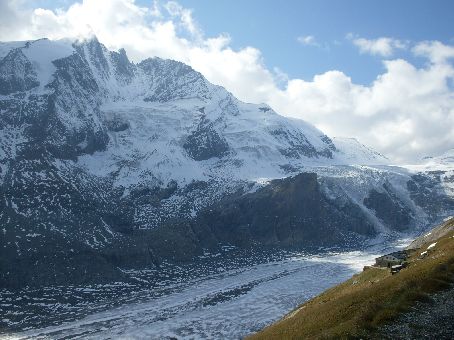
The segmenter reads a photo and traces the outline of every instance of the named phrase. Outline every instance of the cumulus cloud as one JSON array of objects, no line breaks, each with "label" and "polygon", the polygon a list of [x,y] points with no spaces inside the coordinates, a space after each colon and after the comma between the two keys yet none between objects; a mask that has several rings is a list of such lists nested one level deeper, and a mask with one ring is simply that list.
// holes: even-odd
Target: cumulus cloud
[{"label": "cumulus cloud", "polygon": [[450,59],[454,58],[454,46],[449,46],[445,45],[438,41],[427,41],[418,43],[413,49],[413,52],[417,55],[426,57],[430,59],[434,63],[445,63]]},{"label": "cumulus cloud", "polygon": [[438,153],[454,145],[454,95],[447,82],[454,77],[453,67],[446,65],[432,65],[423,69],[416,68],[405,60],[384,61],[386,71],[369,86],[354,84],[348,76],[338,71],[331,71],[314,77],[312,81],[290,80],[286,91],[273,98],[275,107],[279,107],[289,115],[296,117],[303,117],[319,127],[330,135],[355,136],[384,153],[391,156],[397,161],[411,161],[424,155]]},{"label": "cumulus cloud", "polygon": [[347,35],[347,39],[351,40],[353,44],[359,48],[360,53],[376,55],[384,57],[389,57],[393,55],[396,49],[403,49],[407,47],[407,44],[399,40],[387,37],[382,37],[375,39],[368,39],[357,37],[351,33]]},{"label": "cumulus cloud", "polygon": [[[230,37],[226,34],[207,38],[194,18],[192,12],[176,2],[154,3],[149,7],[140,6],[133,0],[87,0],[75,3],[66,10],[31,9],[27,11],[15,1],[2,1],[0,16],[0,25],[7,25],[8,29],[0,29],[0,40],[34,39],[46,36],[52,39],[67,37],[78,38],[94,34],[110,49],[125,48],[132,59],[136,61],[151,56],[175,59],[187,63],[207,77],[211,82],[222,85],[241,99],[250,102],[267,102],[281,114],[309,121],[331,136],[341,135],[355,137],[398,162],[408,162],[426,155],[440,153],[454,146],[454,92],[452,86],[454,78],[454,69],[450,61],[454,54],[454,47],[433,41],[419,43],[412,49],[413,53],[430,61],[424,67],[417,67],[405,60],[399,59],[382,61],[385,69],[370,86],[356,84],[342,71],[333,70],[314,76],[312,80],[291,79],[277,67],[272,70],[265,67],[261,51],[251,46],[236,50],[230,47]],[[389,57],[395,48],[402,48],[403,44],[390,38],[381,38],[367,43],[369,53]],[[17,18],[5,24],[4,15]],[[351,35],[352,41],[362,39]],[[316,41],[306,37],[308,43]]]}]

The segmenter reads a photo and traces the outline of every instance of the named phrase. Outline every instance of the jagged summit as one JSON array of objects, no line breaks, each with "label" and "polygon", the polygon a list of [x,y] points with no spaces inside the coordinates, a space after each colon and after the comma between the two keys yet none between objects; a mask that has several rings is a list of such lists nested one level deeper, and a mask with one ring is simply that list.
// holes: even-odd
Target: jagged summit
[{"label": "jagged summit", "polygon": [[[48,149],[59,159],[76,159],[91,172],[99,175],[99,171],[92,163],[103,164],[103,168],[117,174],[118,183],[126,184],[120,170],[124,161],[135,162],[136,166],[126,173],[130,184],[135,177],[138,184],[143,174],[152,171],[155,178],[164,183],[174,180],[185,183],[206,178],[223,176],[240,180],[282,177],[307,165],[320,164],[347,164],[352,156],[349,149],[342,150],[343,143],[337,146],[323,133],[305,122],[280,116],[268,106],[242,103],[222,87],[211,84],[198,72],[180,62],[156,58],[148,58],[137,64],[130,62],[124,49],[117,52],[110,51],[95,38],[74,42],[66,40],[56,41],[45,39],[20,43],[5,43],[1,44],[0,81],[3,96],[17,103],[23,101],[20,96],[33,96],[36,104],[52,110],[51,117],[32,117],[31,125],[41,124],[46,120]],[[359,162],[377,161],[376,157],[366,155]],[[154,147],[149,147],[152,139]],[[30,142],[34,139],[28,136]]]}]

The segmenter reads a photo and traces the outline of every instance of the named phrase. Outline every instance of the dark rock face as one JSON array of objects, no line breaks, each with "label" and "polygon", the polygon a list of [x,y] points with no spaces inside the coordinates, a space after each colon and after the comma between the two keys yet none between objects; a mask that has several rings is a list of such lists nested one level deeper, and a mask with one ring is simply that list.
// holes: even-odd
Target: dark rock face
[{"label": "dark rock face", "polygon": [[117,120],[111,120],[106,122],[107,129],[110,131],[119,132],[127,130],[129,127],[129,123],[125,121]]},{"label": "dark rock face", "polygon": [[[95,187],[80,191],[71,184],[63,182],[51,165],[47,164],[45,158],[31,163],[25,162],[16,166],[18,175],[13,186],[4,186],[1,193],[2,202],[14,202],[15,208],[31,212],[31,216],[21,216],[13,207],[2,207],[1,223],[10,225],[8,233],[0,233],[0,241],[8,247],[0,249],[3,269],[0,274],[2,285],[16,287],[26,284],[31,285],[76,283],[109,280],[123,276],[117,267],[136,267],[157,266],[162,260],[181,261],[190,261],[194,256],[202,253],[204,248],[215,248],[225,243],[247,248],[256,244],[289,247],[354,245],[365,237],[375,235],[374,227],[353,203],[339,204],[328,199],[320,190],[316,175],[304,173],[292,178],[275,181],[254,193],[244,194],[240,192],[229,196],[201,212],[195,220],[177,219],[171,220],[155,229],[139,230],[135,226],[133,212],[135,204],[154,204],[171,196],[177,189],[175,182],[162,189],[145,187],[132,193],[128,201],[122,201],[121,193],[106,195],[108,187]],[[17,237],[25,237],[28,232],[29,246],[36,250],[28,253],[17,253],[14,241]],[[31,171],[43,171],[47,173],[45,182],[39,183],[26,175]],[[33,197],[37,200],[47,199],[46,210],[37,209],[38,202]],[[205,185],[201,182],[192,184],[193,190]],[[59,206],[66,206],[65,210],[60,210]],[[30,238],[30,229],[35,231]]]},{"label": "dark rock face", "polygon": [[[50,115],[48,131],[49,131],[49,145],[52,150],[55,157],[60,158],[74,159],[77,156],[86,153],[90,154],[96,151],[104,150],[109,140],[105,128],[98,123],[100,119],[99,107],[101,103],[100,99],[102,95],[99,87],[92,74],[89,70],[89,66],[78,53],[54,62],[57,68],[55,79],[49,86],[55,89],[54,93],[50,98]],[[66,121],[77,122],[79,126],[75,128],[66,123]],[[68,92],[72,93],[77,98],[85,99],[83,100],[74,101],[74,97],[68,97]],[[65,112],[64,119],[58,116],[58,112]],[[100,67],[104,65],[103,61],[99,61]]]},{"label": "dark rock face", "polygon": [[159,206],[161,201],[169,198],[176,192],[178,188],[178,184],[174,181],[170,181],[166,187],[137,187],[131,192],[130,196],[137,204],[141,205],[145,205],[150,204],[155,206]]},{"label": "dark rock face", "polygon": [[9,52],[7,56],[0,61],[0,94],[5,95],[17,92],[26,91],[38,86],[39,86],[39,82],[37,79],[37,75],[30,61],[26,58],[21,49],[14,49]]},{"label": "dark rock face", "polygon": [[317,175],[313,173],[303,173],[291,178],[272,181],[269,185],[253,193],[243,195],[238,194],[230,196],[201,213],[192,225],[193,230],[210,230],[214,241],[215,240],[242,246],[258,243],[268,245],[294,246],[303,244],[308,245],[325,245],[330,246],[348,243],[354,234],[359,238],[363,236],[371,236],[375,234],[373,225],[360,212],[359,207],[350,202],[339,205],[329,199],[322,194],[317,179]]},{"label": "dark rock face", "polygon": [[452,211],[454,208],[454,199],[448,196],[443,194],[443,188],[441,188],[442,179],[449,183],[454,183],[453,179],[446,173],[443,171],[434,171],[424,175],[422,174],[417,174],[412,176],[410,181],[407,182],[407,187],[410,193],[411,199],[419,206],[424,208],[425,210],[430,211],[435,215],[443,215],[448,211]]},{"label": "dark rock face", "polygon": [[[320,156],[328,158],[332,158],[333,156],[332,151],[336,150],[334,145],[329,138],[325,138],[324,141],[327,145],[327,148],[321,151],[317,151],[313,145],[309,142],[305,136],[300,133],[296,132],[292,135],[293,132],[278,128],[271,131],[271,133],[276,139],[281,140],[287,141],[289,147],[279,150],[283,155],[290,158],[297,158],[306,157],[315,158]],[[298,143],[293,142],[297,139]]]},{"label": "dark rock face", "polygon": [[333,151],[333,152],[337,151],[336,147],[333,142],[328,136],[324,135],[321,138],[324,143],[327,144],[329,150]]},{"label": "dark rock face", "polygon": [[183,147],[193,159],[198,161],[205,160],[215,157],[221,157],[229,148],[227,143],[216,131],[211,123],[205,119],[203,119],[192,133],[188,137]]},{"label": "dark rock face", "polygon": [[[53,82],[46,86],[52,93],[36,94],[31,94],[27,96],[22,92],[1,101],[0,105],[2,112],[0,125],[4,130],[24,128],[23,139],[28,140],[29,144],[23,143],[21,148],[26,154],[28,146],[34,150],[38,146],[45,149],[55,157],[62,159],[73,159],[80,154],[89,153],[104,149],[108,141],[108,137],[103,127],[96,123],[99,118],[99,103],[92,94],[99,94],[99,89],[97,83],[90,74],[88,66],[79,55],[74,54],[66,58],[57,60],[53,63],[57,69],[55,73]],[[8,72],[0,69],[0,76],[7,83],[1,84],[0,88],[7,92],[25,91],[40,84],[34,80],[36,75],[30,63],[19,49],[11,51],[2,61],[4,67],[15,67],[15,72],[7,78]],[[65,112],[65,117],[59,116],[61,111]]]},{"label": "dark rock face", "polygon": [[[157,57],[152,59],[147,59],[138,64],[139,68],[154,81],[150,85],[150,93],[143,101],[152,101],[165,102],[173,99],[190,98],[198,97],[201,98],[209,98],[209,90],[203,77],[200,73],[196,72],[189,66],[177,61],[169,60],[164,60]],[[198,90],[194,93],[194,89]]]},{"label": "dark rock face", "polygon": [[[72,278],[75,282],[82,282],[90,277],[102,278],[104,270],[109,278],[115,269],[81,236],[91,234],[99,239],[109,236],[109,229],[101,228],[103,211],[110,210],[100,197],[85,194],[61,178],[58,171],[45,156],[37,154],[31,159],[24,159],[13,164],[3,185],[0,194],[7,204],[0,213],[0,225],[9,227],[0,234],[2,268],[0,274],[2,285],[12,286],[46,282],[63,283]],[[18,251],[18,242],[26,241],[29,252],[22,246]]]},{"label": "dark rock face", "polygon": [[98,74],[103,79],[108,79],[108,75],[109,71],[108,62],[103,52],[104,47],[100,44],[96,37],[94,37],[86,42],[73,44],[79,54],[77,55],[86,56],[88,62],[90,62],[95,68]]},{"label": "dark rock face", "polygon": [[114,68],[116,71],[116,75],[117,79],[123,80],[125,83],[129,83],[134,74],[134,69],[128,58],[124,49],[120,49],[118,53],[114,52],[112,53],[112,57],[114,64]]},{"label": "dark rock face", "polygon": [[370,191],[369,196],[364,199],[365,206],[375,211],[377,217],[379,218],[388,226],[393,230],[402,231],[408,228],[414,216],[412,212],[398,197],[389,183],[384,183],[383,186],[384,191],[380,192],[374,189]]}]

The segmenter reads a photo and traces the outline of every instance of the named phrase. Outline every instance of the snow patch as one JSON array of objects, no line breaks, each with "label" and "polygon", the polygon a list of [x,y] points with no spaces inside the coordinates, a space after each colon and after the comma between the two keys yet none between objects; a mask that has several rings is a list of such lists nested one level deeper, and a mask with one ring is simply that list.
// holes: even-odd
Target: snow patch
[{"label": "snow patch", "polygon": [[430,244],[427,248],[427,250],[429,250],[435,247],[437,243],[437,242]]},{"label": "snow patch", "polygon": [[26,44],[22,51],[24,54],[30,61],[33,65],[37,73],[40,86],[40,91],[44,91],[44,86],[50,83],[56,70],[56,68],[52,61],[66,57],[75,52],[71,42],[68,40],[59,40],[51,41],[47,39],[41,39]]}]

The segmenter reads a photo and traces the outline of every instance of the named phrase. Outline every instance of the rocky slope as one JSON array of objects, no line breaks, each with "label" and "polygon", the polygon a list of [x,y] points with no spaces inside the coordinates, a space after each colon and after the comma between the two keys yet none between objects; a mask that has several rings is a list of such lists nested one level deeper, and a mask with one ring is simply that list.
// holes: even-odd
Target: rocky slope
[{"label": "rocky slope", "polygon": [[424,243],[434,242],[440,238],[445,236],[454,230],[454,221],[453,217],[445,219],[443,223],[436,227],[432,229],[427,233],[415,239],[406,249],[410,250],[411,249],[417,249],[421,247]]},{"label": "rocky slope", "polygon": [[130,62],[124,50],[110,52],[94,38],[83,42],[41,40],[0,44],[0,236],[0,283],[6,286],[110,280],[122,276],[121,268],[158,266],[162,260],[187,261],[204,250],[226,244],[248,247],[258,243],[275,246],[355,246],[367,239],[386,233],[410,230],[423,226],[432,219],[454,211],[452,195],[453,170],[416,174],[401,168],[379,166],[388,162],[385,158],[353,140],[331,139],[309,124],[280,116],[268,106],[242,103],[221,87],[211,84],[199,73],[179,62],[153,58],[137,63]]},{"label": "rocky slope", "polygon": [[374,337],[377,339],[397,339],[401,340],[434,339],[444,339],[448,340],[452,339],[454,332],[454,325],[452,321],[454,318],[454,287],[431,295],[429,302],[417,302],[409,312],[402,315],[396,320],[380,329]]}]

